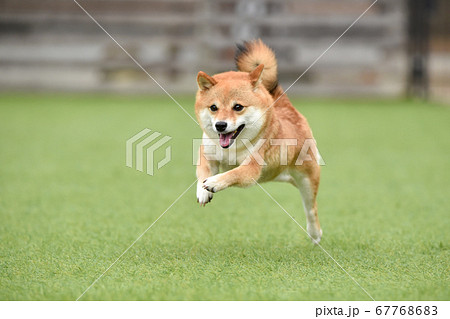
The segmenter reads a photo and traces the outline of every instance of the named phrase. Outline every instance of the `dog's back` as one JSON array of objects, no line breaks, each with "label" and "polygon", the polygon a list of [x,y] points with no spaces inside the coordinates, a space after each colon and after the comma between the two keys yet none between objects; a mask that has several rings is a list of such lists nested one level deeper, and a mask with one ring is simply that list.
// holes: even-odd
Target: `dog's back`
[{"label": "dog's back", "polygon": [[242,44],[238,44],[235,56],[236,65],[239,71],[244,72],[252,72],[258,65],[263,64],[264,68],[262,78],[262,83],[272,96],[274,100],[273,104],[274,114],[283,124],[284,129],[289,138],[301,136],[305,138],[313,138],[305,117],[293,107],[288,97],[278,82],[277,67],[277,62],[275,52],[259,39],[253,41],[245,42]]}]

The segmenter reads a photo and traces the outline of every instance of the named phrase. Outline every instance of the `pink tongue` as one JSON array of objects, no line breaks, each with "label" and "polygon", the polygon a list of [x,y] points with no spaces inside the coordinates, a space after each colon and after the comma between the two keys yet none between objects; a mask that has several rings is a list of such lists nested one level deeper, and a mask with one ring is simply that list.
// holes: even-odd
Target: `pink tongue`
[{"label": "pink tongue", "polygon": [[230,143],[231,137],[233,136],[233,132],[226,134],[220,134],[219,142],[222,147],[228,147]]}]

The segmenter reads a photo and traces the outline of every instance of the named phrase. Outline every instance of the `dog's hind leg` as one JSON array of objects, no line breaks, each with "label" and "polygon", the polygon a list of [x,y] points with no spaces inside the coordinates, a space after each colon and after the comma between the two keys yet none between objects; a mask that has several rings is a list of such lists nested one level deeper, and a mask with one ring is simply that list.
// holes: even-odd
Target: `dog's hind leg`
[{"label": "dog's hind leg", "polygon": [[284,171],[273,179],[272,181],[277,182],[282,182],[289,183],[296,187],[297,187],[296,182],[290,173]]},{"label": "dog's hind leg", "polygon": [[303,204],[306,216],[307,224],[307,231],[311,238],[313,243],[317,244],[320,242],[322,235],[322,231],[319,223],[317,205],[316,199],[319,185],[320,175],[320,167],[315,165],[309,167],[307,172],[294,168],[291,173],[296,185],[300,192],[303,200]]}]

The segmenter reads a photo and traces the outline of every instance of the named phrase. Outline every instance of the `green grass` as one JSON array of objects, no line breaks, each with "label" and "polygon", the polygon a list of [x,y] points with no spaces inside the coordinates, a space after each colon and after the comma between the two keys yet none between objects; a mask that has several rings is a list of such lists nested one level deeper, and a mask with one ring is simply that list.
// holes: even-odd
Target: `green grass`
[{"label": "green grass", "polygon": [[[195,180],[195,169],[192,165],[192,138],[201,136],[200,129],[167,97],[141,97],[2,94],[0,102],[0,300],[74,300]],[[442,106],[418,102],[357,100],[337,101],[331,100],[296,100],[295,105],[307,116],[327,165],[323,168],[319,199],[319,214],[324,233],[322,246],[377,300],[449,300],[449,274],[450,110]],[[246,189],[230,189],[217,194],[206,208],[197,207],[194,187],[190,190],[83,296],[82,300],[367,300],[368,296],[318,247],[313,246],[307,237],[272,200],[257,187]],[[172,137],[172,161],[152,177],[125,166],[125,140],[146,127]],[[269,182],[263,186],[304,226],[305,220],[299,194],[291,185]],[[193,99],[179,98],[180,103],[193,115]]]}]

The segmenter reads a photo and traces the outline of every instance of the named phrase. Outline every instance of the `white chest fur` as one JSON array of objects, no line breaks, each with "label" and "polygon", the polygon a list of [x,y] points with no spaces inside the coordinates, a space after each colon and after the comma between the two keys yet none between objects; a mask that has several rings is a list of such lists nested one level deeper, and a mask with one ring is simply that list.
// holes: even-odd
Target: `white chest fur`
[{"label": "white chest fur", "polygon": [[208,160],[217,161],[220,165],[223,170],[227,170],[233,168],[242,164],[249,156],[251,154],[259,148],[256,142],[254,146],[249,142],[246,141],[245,143],[239,140],[235,141],[230,147],[226,149],[222,148],[219,144],[219,140],[210,138],[204,133],[202,143],[204,147],[204,154]]}]

